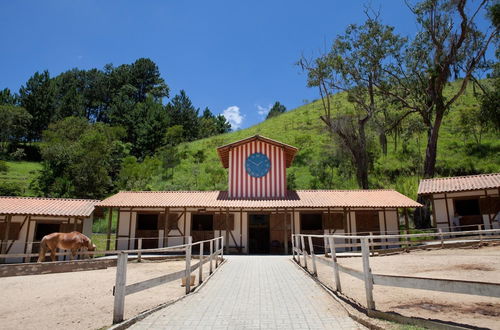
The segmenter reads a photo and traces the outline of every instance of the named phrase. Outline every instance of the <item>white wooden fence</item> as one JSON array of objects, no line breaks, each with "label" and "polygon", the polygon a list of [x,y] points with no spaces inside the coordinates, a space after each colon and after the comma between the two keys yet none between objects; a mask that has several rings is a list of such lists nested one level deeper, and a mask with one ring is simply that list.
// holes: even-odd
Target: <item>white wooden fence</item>
[{"label": "white wooden fence", "polygon": [[[203,278],[203,264],[209,261],[209,274],[212,274],[214,260],[215,262],[215,270],[219,265],[219,254],[223,259],[224,240],[223,236],[213,239],[192,243],[192,238],[188,236],[188,243],[181,245],[163,248],[143,250],[136,250],[122,251],[118,253],[116,276],[116,282],[113,290],[114,296],[114,301],[113,324],[115,324],[123,321],[124,310],[125,306],[125,296],[158,286],[179,279],[185,278],[186,295],[191,291],[191,285],[190,281],[191,273],[198,269],[198,280],[201,285]],[[140,252],[148,253],[159,252],[184,252],[186,264],[185,269],[179,271],[143,281],[127,285],[126,280],[128,253],[138,253],[138,258]],[[199,244],[199,262],[191,266],[192,256],[192,247]],[[209,244],[209,254],[204,256],[204,245]]]},{"label": "white wooden fence", "polygon": [[[426,237],[430,234],[391,235],[362,236],[346,235],[316,235],[292,234],[292,248],[293,258],[298,264],[309,272],[311,270],[312,276],[317,276],[317,263],[320,262],[332,267],[336,291],[342,293],[342,289],[339,272],[344,273],[364,281],[367,310],[375,310],[375,301],[373,297],[373,285],[377,285],[455,293],[495,297],[500,298],[500,284],[475,281],[468,281],[393,275],[373,274],[370,265],[370,247],[387,245],[373,242],[374,239],[381,239],[388,238],[393,239],[389,244],[394,245],[398,244],[405,245],[413,238]],[[363,272],[343,266],[338,263],[336,250],[338,247],[334,239],[348,239],[356,241],[351,245],[361,248]],[[455,232],[443,234],[449,236],[478,235],[484,239],[500,233],[500,229],[490,229],[477,231]],[[330,250],[329,259],[321,257],[314,252],[313,238],[319,238],[323,239],[325,251]],[[308,248],[307,248],[304,240],[308,240]],[[309,269],[308,258],[312,263]],[[441,241],[445,240],[441,235]]]}]

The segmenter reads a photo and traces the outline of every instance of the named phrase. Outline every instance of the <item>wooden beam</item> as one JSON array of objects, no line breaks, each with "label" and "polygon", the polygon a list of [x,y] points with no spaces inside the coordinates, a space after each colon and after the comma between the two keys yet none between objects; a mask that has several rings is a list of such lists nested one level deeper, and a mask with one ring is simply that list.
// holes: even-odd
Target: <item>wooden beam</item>
[{"label": "wooden beam", "polygon": [[[29,216],[27,214],[24,219],[20,227],[18,235],[20,235],[21,232],[23,227],[27,220]],[[5,253],[7,253],[8,255],[9,252],[16,240],[12,240],[11,244],[8,247]]]},{"label": "wooden beam", "polygon": [[117,225],[115,239],[115,250],[119,249],[118,248],[118,240],[120,225],[120,218],[121,210],[118,206],[117,210],[118,214],[117,215]]},{"label": "wooden beam", "polygon": [[167,206],[165,209],[165,216],[164,233],[164,247],[168,247],[168,238],[170,230],[169,227],[169,213],[170,210]]},{"label": "wooden beam", "polygon": [[445,192],[444,196],[445,194],[445,201],[446,211],[448,226],[450,232],[451,230],[451,226],[449,210],[447,195]]},{"label": "wooden beam", "polygon": [[[6,222],[4,237],[3,236],[0,252],[1,254],[5,254],[7,250],[8,239],[10,230],[11,218],[12,220],[12,215],[6,215],[5,224]],[[6,260],[2,260],[3,263]]]},{"label": "wooden beam", "polygon": [[107,233],[106,250],[110,250],[110,240],[111,234],[112,218],[113,208],[110,207],[109,210],[108,222]]},{"label": "wooden beam", "polygon": [[437,227],[437,222],[436,213],[435,202],[434,195],[431,195],[432,210],[433,216],[433,224],[434,222],[433,226],[436,227]]},{"label": "wooden beam", "polygon": [[132,248],[130,247],[131,239],[132,221],[132,218],[133,208],[131,208],[129,214],[129,222],[128,239],[128,245],[127,243],[128,249]]},{"label": "wooden beam", "polygon": [[240,254],[242,254],[243,245],[242,241],[243,225],[242,216],[243,218],[243,210],[244,209],[240,208]]},{"label": "wooden beam", "polygon": [[187,231],[186,232],[187,220],[187,209],[188,208],[184,207],[183,220],[183,227],[184,231],[183,234],[183,244],[186,244],[186,240],[185,242]]},{"label": "wooden beam", "polygon": [[288,243],[287,226],[287,214],[286,209],[285,207],[284,214],[284,218],[283,222],[284,226],[284,251],[285,255],[288,255]]},{"label": "wooden beam", "polygon": [[490,229],[494,229],[493,228],[491,213],[491,209],[489,208],[492,208],[491,201],[491,199],[487,192],[486,188],[485,191],[485,195],[487,200],[488,210],[488,217],[490,225]]}]

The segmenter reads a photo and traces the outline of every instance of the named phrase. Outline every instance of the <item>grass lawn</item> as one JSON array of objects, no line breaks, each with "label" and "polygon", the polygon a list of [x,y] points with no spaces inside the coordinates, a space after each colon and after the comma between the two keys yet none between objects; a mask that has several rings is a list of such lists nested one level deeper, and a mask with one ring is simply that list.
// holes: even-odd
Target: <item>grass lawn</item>
[{"label": "grass lawn", "polygon": [[17,161],[7,161],[8,171],[5,173],[0,173],[0,184],[5,183],[13,183],[20,186],[22,191],[22,194],[26,196],[33,196],[34,192],[30,190],[30,184],[35,178],[38,173],[42,168],[41,164],[37,162]]},{"label": "grass lawn", "polygon": [[[107,234],[97,233],[93,233],[91,238],[92,242],[96,245],[98,251],[99,250],[106,250],[106,244]],[[116,236],[113,232],[111,235],[111,241],[110,248],[111,250],[115,249],[115,238]]]}]

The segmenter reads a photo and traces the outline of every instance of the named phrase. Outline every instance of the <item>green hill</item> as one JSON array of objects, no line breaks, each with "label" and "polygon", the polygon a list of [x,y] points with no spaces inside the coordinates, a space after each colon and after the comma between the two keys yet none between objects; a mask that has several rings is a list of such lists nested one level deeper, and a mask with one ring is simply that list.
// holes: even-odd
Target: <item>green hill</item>
[{"label": "green hill", "polygon": [[[330,136],[319,118],[322,112],[321,101],[317,100],[246,129],[188,143],[179,146],[180,164],[173,169],[173,176],[167,179],[162,173],[150,176],[148,183],[134,188],[159,190],[196,189],[204,190],[215,189],[227,189],[227,178],[217,157],[216,147],[256,134],[262,135],[298,147],[299,151],[292,167],[287,171],[289,187],[296,189],[349,189],[358,188],[352,168],[347,157],[338,151],[339,147],[333,144]],[[477,143],[471,135],[465,135],[462,129],[460,112],[478,109],[479,105],[470,88],[457,102],[454,109],[446,117],[441,131],[438,148],[437,171],[440,176],[462,175],[493,172],[500,172],[500,139],[491,131],[482,134],[481,143]],[[370,130],[372,145],[370,149],[375,158],[370,173],[370,188],[393,188],[415,199],[425,153],[426,137],[425,132],[410,137],[398,136],[396,142],[393,136],[388,136],[388,155],[383,155],[377,137]],[[345,94],[336,94],[334,100],[342,110],[352,107],[347,101]],[[466,129],[472,129],[475,123],[468,123]],[[458,86],[452,83],[450,90]],[[419,117],[415,117],[415,122],[419,122]]]},{"label": "green hill", "polygon": [[[329,135],[319,117],[322,113],[321,101],[315,101],[278,116],[267,120],[249,128],[192,142],[179,145],[176,153],[168,156],[180,162],[172,168],[165,168],[164,163],[165,155],[160,152],[154,157],[145,159],[143,163],[138,163],[132,158],[126,158],[119,180],[115,183],[118,190],[227,190],[227,172],[222,167],[216,153],[216,147],[247,137],[258,134],[298,147],[299,151],[292,166],[287,172],[289,189],[351,189],[358,188],[353,169],[348,156]],[[481,132],[481,141],[475,138],[473,132],[478,136],[480,131],[475,119],[468,118],[480,107],[470,87],[446,116],[441,130],[438,148],[437,170],[438,176],[448,176],[500,172],[500,141],[493,130]],[[403,129],[396,135],[388,135],[388,154],[384,155],[374,128],[369,128],[368,133],[371,142],[369,149],[373,159],[369,175],[371,188],[394,188],[406,195],[415,198],[424,158],[426,142],[426,134],[423,130],[418,134],[408,135]],[[40,168],[39,164],[23,162],[8,162],[9,172],[0,175],[0,183],[10,182],[22,186],[22,194],[29,195],[33,193],[29,189],[29,183]],[[336,107],[347,112],[353,106],[346,101],[346,94],[342,93],[333,97]],[[407,128],[415,129],[420,122],[420,118],[416,116],[404,122]],[[458,84],[451,84],[449,90],[457,88]]]}]

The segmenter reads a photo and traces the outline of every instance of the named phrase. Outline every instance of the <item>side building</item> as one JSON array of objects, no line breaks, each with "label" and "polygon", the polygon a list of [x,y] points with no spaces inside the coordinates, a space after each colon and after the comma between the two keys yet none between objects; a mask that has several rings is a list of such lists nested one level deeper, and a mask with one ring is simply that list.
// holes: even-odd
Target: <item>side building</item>
[{"label": "side building", "polygon": [[[142,192],[122,191],[96,204],[100,207],[118,210],[117,232],[115,245],[117,249],[128,249],[137,248],[137,239],[142,237],[142,248],[149,248],[169,246],[185,243],[187,236],[192,236],[194,242],[220,236],[225,236],[227,252],[250,254],[291,254],[291,233],[319,234],[330,233],[394,234],[399,232],[399,214],[407,214],[406,209],[420,207],[419,203],[393,190],[302,190],[292,191],[286,189],[286,169],[290,167],[298,150],[286,144],[257,135],[218,148],[217,151],[223,167],[228,169],[228,191],[174,191]],[[323,242],[315,242],[319,249],[323,246]]]},{"label": "side building", "polygon": [[[94,207],[98,200],[50,198],[14,197],[0,197],[0,233],[1,245],[0,254],[21,254],[38,253],[40,240],[46,235],[55,232],[64,232],[79,231],[90,237],[92,234],[92,226]],[[29,262],[30,258],[11,257],[13,258],[5,258],[5,262]]]},{"label": "side building", "polygon": [[419,185],[418,194],[426,197],[431,200],[433,213],[433,227],[442,228],[443,231],[454,230],[477,230],[479,225],[483,229],[496,229],[500,228],[499,222],[500,202],[500,173],[453,177],[427,179],[421,180]]}]

